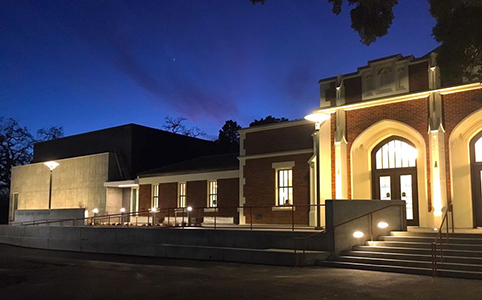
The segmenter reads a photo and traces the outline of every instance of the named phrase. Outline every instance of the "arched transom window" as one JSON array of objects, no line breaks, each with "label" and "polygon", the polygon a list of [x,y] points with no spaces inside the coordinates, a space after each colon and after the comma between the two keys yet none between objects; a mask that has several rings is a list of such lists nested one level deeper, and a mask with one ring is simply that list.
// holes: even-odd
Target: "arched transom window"
[{"label": "arched transom window", "polygon": [[475,162],[482,162],[482,137],[475,142]]},{"label": "arched transom window", "polygon": [[[388,169],[399,168],[416,167],[416,162],[417,152],[415,148],[406,142],[399,140],[395,139],[388,142],[381,147],[376,153],[376,169]],[[482,160],[482,151],[480,154]],[[482,149],[482,142],[481,147]]]}]

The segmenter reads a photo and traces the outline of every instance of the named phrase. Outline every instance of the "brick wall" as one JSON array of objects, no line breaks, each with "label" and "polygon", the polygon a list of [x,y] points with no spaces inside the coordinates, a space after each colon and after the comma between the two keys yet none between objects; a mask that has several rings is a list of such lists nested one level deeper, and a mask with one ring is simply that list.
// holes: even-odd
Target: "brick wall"
[{"label": "brick wall", "polygon": [[189,206],[203,208],[207,206],[207,183],[206,179],[201,181],[188,181],[187,184],[186,188],[187,188],[186,206]]},{"label": "brick wall", "polygon": [[159,186],[159,207],[160,209],[171,208],[177,207],[177,201],[178,185],[175,181],[174,183],[161,183]]},{"label": "brick wall", "polygon": [[218,187],[218,216],[235,217],[236,221],[238,218],[237,208],[239,204],[239,178],[232,178],[230,179],[220,179],[217,181]]},{"label": "brick wall", "polygon": [[262,154],[264,153],[288,151],[304,149],[308,149],[313,147],[313,141],[311,135],[314,130],[314,126],[311,122],[306,124],[262,131],[250,132],[246,133],[246,138],[244,142],[246,153],[246,155]]},{"label": "brick wall", "polygon": [[[377,106],[360,109],[346,112],[348,152],[348,166],[351,165],[350,157],[351,147],[356,137],[373,124],[385,119],[399,121],[412,127],[419,132],[424,138],[426,144],[427,154],[426,152],[428,186],[430,186],[430,163],[427,130],[428,132],[428,106],[427,99],[419,99],[415,100],[402,102]],[[351,178],[351,169],[348,167],[348,178]],[[348,194],[351,199],[351,187],[350,185]],[[428,198],[430,204],[430,189],[428,189]]]},{"label": "brick wall", "polygon": [[[293,197],[294,205],[310,205],[310,187],[309,166],[308,161],[313,154],[300,154],[287,156],[256,159],[248,159],[244,169],[244,173],[246,180],[244,187],[244,194],[247,206],[266,206],[263,208],[252,208],[253,223],[276,224],[291,224],[292,218],[291,211],[284,212],[272,211],[272,207],[276,204],[276,190],[275,174],[276,170],[272,167],[272,163],[291,161],[295,162],[293,169]],[[297,207],[295,213],[294,218],[295,224],[308,224],[309,216],[309,207]],[[246,222],[250,223],[250,211],[245,209]]]},{"label": "brick wall", "polygon": [[428,71],[428,62],[424,61],[426,62],[416,63],[418,64],[409,65],[409,86],[410,92],[414,92],[427,90],[429,86]]},{"label": "brick wall", "polygon": [[449,144],[449,138],[454,128],[466,117],[477,110],[482,109],[482,90],[474,90],[465,92],[443,95],[444,115],[444,127],[446,131],[445,139],[446,163],[446,176],[449,202],[451,199],[451,188],[450,167]]},{"label": "brick wall", "polygon": [[152,189],[150,184],[146,184],[148,185],[140,185],[139,188],[139,211],[142,211],[147,210],[151,208],[151,191]]}]

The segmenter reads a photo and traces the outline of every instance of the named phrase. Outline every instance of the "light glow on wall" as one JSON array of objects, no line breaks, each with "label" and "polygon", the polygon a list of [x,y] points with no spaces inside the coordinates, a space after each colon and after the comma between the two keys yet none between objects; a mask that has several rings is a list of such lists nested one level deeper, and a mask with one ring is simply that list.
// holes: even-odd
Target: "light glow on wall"
[{"label": "light glow on wall", "polygon": [[378,223],[378,228],[379,228],[383,229],[388,227],[389,225],[389,224],[383,221],[382,221]]},{"label": "light glow on wall", "polygon": [[358,238],[362,238],[364,235],[364,233],[360,231],[356,231],[353,233],[353,237]]},{"label": "light glow on wall", "polygon": [[49,171],[53,171],[58,165],[59,167],[59,163],[58,163],[54,161],[47,161],[49,162],[45,162],[44,165],[45,165],[51,170]]}]

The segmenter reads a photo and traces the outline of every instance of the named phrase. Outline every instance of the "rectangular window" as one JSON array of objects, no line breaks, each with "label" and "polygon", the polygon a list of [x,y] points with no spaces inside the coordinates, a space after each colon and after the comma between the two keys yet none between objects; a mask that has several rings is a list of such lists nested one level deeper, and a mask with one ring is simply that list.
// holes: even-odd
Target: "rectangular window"
[{"label": "rectangular window", "polygon": [[208,181],[208,206],[212,208],[218,207],[217,206],[217,181]]},{"label": "rectangular window", "polygon": [[293,205],[293,194],[292,173],[292,169],[278,169],[277,172],[277,205]]},{"label": "rectangular window", "polygon": [[158,208],[159,206],[159,185],[153,185],[152,188],[152,207]]},{"label": "rectangular window", "polygon": [[179,183],[178,190],[178,207],[180,208],[184,208],[186,205],[186,183]]}]

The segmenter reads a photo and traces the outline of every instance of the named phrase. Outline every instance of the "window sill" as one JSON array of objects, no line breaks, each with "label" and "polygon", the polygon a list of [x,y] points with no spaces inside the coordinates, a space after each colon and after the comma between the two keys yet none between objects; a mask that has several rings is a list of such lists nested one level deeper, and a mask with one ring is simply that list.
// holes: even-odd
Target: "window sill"
[{"label": "window sill", "polygon": [[204,212],[208,213],[209,212],[218,212],[218,208],[217,207],[214,207],[210,208],[204,208]]},{"label": "window sill", "polygon": [[296,207],[292,206],[273,206],[272,209],[272,211],[282,211],[286,212],[286,211],[290,212],[292,211],[296,211]]}]

